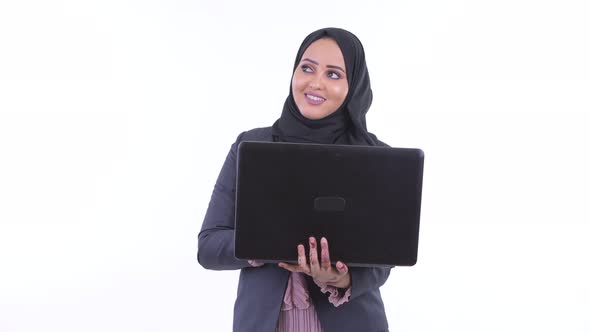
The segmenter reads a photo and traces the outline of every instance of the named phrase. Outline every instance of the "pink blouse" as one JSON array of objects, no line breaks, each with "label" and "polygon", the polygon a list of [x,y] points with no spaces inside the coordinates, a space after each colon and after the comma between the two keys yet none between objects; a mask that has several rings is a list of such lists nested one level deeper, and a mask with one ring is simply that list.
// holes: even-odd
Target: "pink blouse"
[{"label": "pink blouse", "polygon": [[[323,332],[321,325],[312,302],[309,295],[305,278],[302,273],[291,273],[289,278],[280,313],[276,332]],[[322,293],[330,292],[329,301],[336,307],[348,301],[351,294],[351,286],[340,296],[338,288],[331,286],[318,284]]]}]

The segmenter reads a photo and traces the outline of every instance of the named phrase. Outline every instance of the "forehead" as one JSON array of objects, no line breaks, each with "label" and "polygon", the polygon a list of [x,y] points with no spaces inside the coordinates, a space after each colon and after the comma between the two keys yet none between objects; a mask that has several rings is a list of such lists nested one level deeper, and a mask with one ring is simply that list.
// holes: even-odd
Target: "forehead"
[{"label": "forehead", "polygon": [[321,65],[334,65],[339,66],[343,68],[345,67],[345,63],[343,55],[337,43],[333,39],[327,38],[323,38],[314,42],[307,48],[303,54],[302,59],[307,58],[316,61]]}]

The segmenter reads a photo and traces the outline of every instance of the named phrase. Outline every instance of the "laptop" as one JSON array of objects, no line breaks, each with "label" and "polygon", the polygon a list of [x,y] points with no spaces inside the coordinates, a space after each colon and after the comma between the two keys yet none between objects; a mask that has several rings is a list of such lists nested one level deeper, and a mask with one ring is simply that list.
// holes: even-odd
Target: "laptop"
[{"label": "laptop", "polygon": [[350,266],[411,266],[416,264],[417,258],[424,152],[419,149],[361,146],[243,141],[238,147],[237,160],[235,227],[235,256],[239,259],[253,259],[265,262],[297,262],[297,244],[304,244],[309,254],[309,236],[315,236],[318,242],[323,236],[328,240],[332,264],[341,261]]}]

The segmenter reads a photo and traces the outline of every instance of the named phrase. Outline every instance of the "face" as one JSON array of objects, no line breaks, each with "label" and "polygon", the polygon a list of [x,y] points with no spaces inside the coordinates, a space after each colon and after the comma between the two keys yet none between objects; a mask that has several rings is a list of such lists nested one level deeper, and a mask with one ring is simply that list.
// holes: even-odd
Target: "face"
[{"label": "face", "polygon": [[348,84],[344,59],[341,50],[335,41],[327,38],[323,38],[312,43],[305,51],[293,75],[292,82],[292,92],[294,100],[302,115],[307,118],[314,120],[321,119],[335,112],[343,104],[348,92]]}]

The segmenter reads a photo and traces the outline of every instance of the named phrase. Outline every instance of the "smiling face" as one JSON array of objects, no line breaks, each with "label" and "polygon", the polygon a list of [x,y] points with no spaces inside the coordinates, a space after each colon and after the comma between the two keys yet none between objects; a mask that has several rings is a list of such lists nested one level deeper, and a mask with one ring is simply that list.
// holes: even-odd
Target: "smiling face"
[{"label": "smiling face", "polygon": [[343,104],[348,92],[348,81],[346,75],[346,69],[343,55],[337,43],[333,39],[323,38],[314,42],[307,48],[294,72],[292,79],[292,93],[294,100],[302,115],[307,118],[314,120],[321,119],[335,112]]}]

